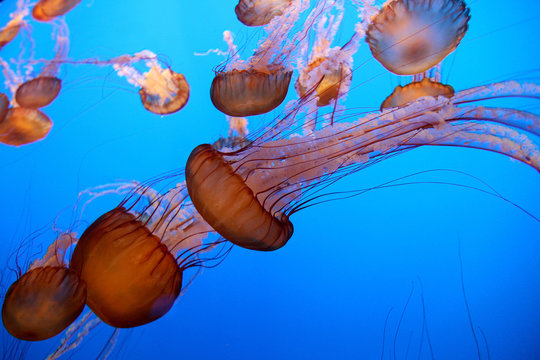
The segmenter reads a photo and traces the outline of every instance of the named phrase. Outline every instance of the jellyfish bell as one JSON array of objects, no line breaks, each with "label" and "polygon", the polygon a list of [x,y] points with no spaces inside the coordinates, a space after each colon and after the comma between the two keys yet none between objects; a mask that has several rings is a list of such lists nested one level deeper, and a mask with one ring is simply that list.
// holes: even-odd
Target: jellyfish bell
[{"label": "jellyfish bell", "polygon": [[103,322],[115,327],[124,328],[139,326],[155,320],[167,313],[180,293],[182,282],[182,273],[175,259],[155,235],[141,222],[123,208],[116,208],[97,219],[82,235],[73,253],[69,267],[87,283],[87,304]]},{"label": "jellyfish bell", "polygon": [[79,4],[81,0],[39,0],[34,7],[32,11],[32,15],[35,20],[46,22],[50,21],[57,17],[65,14]]},{"label": "jellyfish bell", "polygon": [[293,225],[285,214],[273,214],[263,207],[252,190],[239,175],[234,173],[233,168],[227,164],[219,152],[213,149],[211,145],[204,144],[195,148],[188,159],[186,166],[186,182],[189,193],[195,207],[200,214],[213,229],[226,239],[236,245],[255,250],[270,251],[278,249],[285,245],[293,233]]},{"label": "jellyfish bell", "polygon": [[60,91],[62,80],[54,76],[39,76],[20,84],[15,93],[15,99],[18,105],[24,108],[35,109],[49,105],[58,95]]},{"label": "jellyfish bell", "polygon": [[235,8],[235,12],[239,21],[248,26],[260,26],[268,24],[274,17],[282,15],[285,8],[291,4],[292,0],[240,0]]},{"label": "jellyfish bell", "polygon": [[212,82],[210,91],[210,95],[212,102],[217,109],[230,116],[241,117],[261,114],[269,112],[281,104],[287,95],[289,85],[291,80],[292,72],[281,67],[270,68],[269,71],[259,71],[255,69],[243,70],[234,70],[226,72],[218,72]]},{"label": "jellyfish bell", "polygon": [[3,47],[14,39],[18,33],[20,29],[21,25],[19,22],[18,24],[5,26],[1,31],[0,29],[0,49],[4,48]]},{"label": "jellyfish bell", "polygon": [[154,86],[150,86],[147,80],[146,85],[140,88],[139,93],[143,106],[149,111],[160,115],[170,114],[178,111],[185,106],[189,98],[189,86],[185,78],[182,74],[167,69],[164,71],[168,72],[165,91],[159,90],[164,86],[158,81],[156,81]]},{"label": "jellyfish bell", "polygon": [[371,20],[366,32],[366,39],[375,58],[386,68],[392,72],[401,75],[410,75],[424,72],[440,62],[457,47],[467,30],[470,17],[468,8],[463,0],[394,0],[386,4],[382,8]]},{"label": "jellyfish bell", "polygon": [[84,308],[86,300],[86,285],[74,272],[64,267],[54,266],[48,266],[31,269],[11,285],[6,294],[2,309],[2,319],[5,327],[10,334],[21,340],[36,341],[48,339],[60,333],[78,317]]},{"label": "jellyfish bell", "polygon": [[451,98],[455,92],[452,86],[443,84],[439,82],[433,81],[426,77],[421,81],[411,83],[404,86],[398,85],[394,90],[383,102],[381,106],[381,110],[403,106],[414,101],[419,98],[426,96],[430,96],[434,97],[443,96],[447,98]]},{"label": "jellyfish bell", "polygon": [[19,146],[28,144],[45,138],[49,132],[52,126],[52,121],[43,113],[36,109],[29,109],[20,107],[16,107],[8,110],[4,120],[0,122],[0,142],[8,145]]}]

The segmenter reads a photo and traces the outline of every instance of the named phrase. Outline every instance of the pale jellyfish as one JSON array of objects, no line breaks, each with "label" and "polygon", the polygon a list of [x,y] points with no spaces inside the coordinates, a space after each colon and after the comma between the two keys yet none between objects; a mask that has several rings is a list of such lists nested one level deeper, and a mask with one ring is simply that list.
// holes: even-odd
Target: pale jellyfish
[{"label": "pale jellyfish", "polygon": [[[393,0],[385,4],[377,14],[368,19],[369,23],[366,33],[366,39],[371,49],[373,56],[387,69],[399,75],[410,75],[424,72],[440,62],[457,47],[467,30],[470,17],[468,8],[462,0],[434,0],[430,1],[418,0]],[[368,5],[372,2],[367,0]]]}]

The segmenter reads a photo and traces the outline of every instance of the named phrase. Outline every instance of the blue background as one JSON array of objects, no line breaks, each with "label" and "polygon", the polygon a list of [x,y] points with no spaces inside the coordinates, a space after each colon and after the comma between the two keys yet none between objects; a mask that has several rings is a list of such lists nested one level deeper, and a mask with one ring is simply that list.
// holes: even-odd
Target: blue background
[{"label": "blue background", "polygon": [[[359,197],[315,206],[291,216],[296,232],[286,247],[273,253],[259,253],[236,248],[218,268],[204,271],[165,317],[141,328],[123,331],[112,358],[127,359],[381,359],[384,321],[389,310],[384,359],[394,358],[401,359],[412,358],[430,359],[425,336],[420,356],[422,317],[421,294],[425,302],[425,314],[436,359],[476,359],[477,354],[461,288],[458,246],[461,242],[464,284],[476,333],[479,326],[485,334],[492,359],[540,359],[540,224],[511,204],[481,192],[460,187],[420,184],[371,191]],[[251,49],[264,34],[262,30],[244,27],[234,16],[234,0],[182,1],[119,0],[113,1],[85,1],[66,16],[71,32],[71,58],[107,58],[148,49],[165,57],[172,69],[185,75],[192,89],[188,105],[178,113],[162,118],[143,109],[136,91],[109,69],[69,65],[62,67],[63,90],[57,100],[44,110],[55,123],[46,140],[19,148],[0,146],[0,262],[14,264],[10,255],[33,231],[44,229],[33,241],[32,252],[41,251],[54,239],[50,229],[57,214],[62,213],[57,224],[65,227],[80,190],[118,180],[144,180],[183,166],[191,150],[200,143],[211,142],[229,131],[225,117],[212,106],[208,95],[214,67],[224,60],[218,56],[195,57],[194,53],[217,47],[225,49],[221,32],[227,28],[236,34],[237,43]],[[538,1],[477,0],[469,3],[472,17],[468,33],[455,53],[444,61],[443,79],[459,90],[481,84],[513,78],[538,82],[540,41]],[[540,217],[540,178],[537,170],[500,155],[469,149],[421,148],[393,158],[342,180],[332,190],[348,190],[368,187],[423,170],[446,168],[462,171],[482,179],[507,198]],[[354,64],[367,63],[355,72],[352,89],[347,100],[348,105],[376,110],[393,87],[408,80],[390,74],[371,57],[368,46],[363,42]],[[101,324],[72,355],[75,359],[95,358],[113,329]],[[33,36],[38,57],[51,58],[50,25],[33,23]],[[444,181],[484,187],[466,176],[442,171],[413,178],[417,181]],[[96,200],[83,216],[89,223],[116,204],[119,198]],[[56,347],[60,337],[29,346],[26,358],[41,359]],[[335,45],[343,44],[350,35],[357,15],[350,6]],[[538,113],[537,100],[499,101],[492,104],[517,105]],[[15,5],[13,0],[0,3],[0,19],[4,24]],[[275,112],[249,120],[252,131],[279,114]],[[17,42],[4,48],[0,54],[4,58],[19,56]],[[414,282],[414,291],[398,333],[398,322]],[[14,340],[3,334],[3,349]],[[480,336],[480,350],[487,359],[486,347]]]}]

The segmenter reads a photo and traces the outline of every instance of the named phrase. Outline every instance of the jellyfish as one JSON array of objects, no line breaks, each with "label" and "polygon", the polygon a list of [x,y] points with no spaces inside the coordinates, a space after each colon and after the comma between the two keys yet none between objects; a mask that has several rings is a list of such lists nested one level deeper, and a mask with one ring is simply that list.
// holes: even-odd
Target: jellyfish
[{"label": "jellyfish", "polygon": [[15,93],[15,99],[18,105],[24,108],[35,109],[46,106],[52,102],[59,94],[62,80],[54,76],[39,76],[39,77],[26,81],[18,87]]},{"label": "jellyfish", "polygon": [[232,243],[250,249],[264,251],[275,250],[285,245],[292,235],[293,226],[289,219],[291,215],[307,206],[323,188],[343,177],[366,167],[389,156],[421,146],[450,146],[476,148],[500,153],[525,163],[540,171],[540,145],[533,139],[540,134],[540,117],[530,112],[514,109],[470,105],[494,97],[509,97],[538,98],[540,87],[529,83],[505,82],[487,85],[462,91],[449,98],[425,96],[404,106],[370,114],[354,122],[328,125],[305,136],[290,133],[297,122],[295,109],[277,122],[275,127],[242,149],[231,152],[220,152],[205,144],[196,147],[189,156],[186,166],[186,183],[193,204],[199,213],[214,230]]},{"label": "jellyfish", "polygon": [[274,71],[270,68],[268,73],[260,72],[256,70],[232,70],[229,72],[216,74],[211,86],[210,95],[213,103],[216,108],[228,115],[236,117],[240,117],[256,115],[270,111],[280,105],[285,98],[287,93],[292,74],[290,71],[285,72],[280,68]]},{"label": "jellyfish", "polygon": [[19,146],[29,144],[45,138],[51,129],[52,125],[52,122],[47,115],[36,109],[30,109],[19,107],[15,107],[8,110],[3,121],[0,124],[0,142],[8,145]]},{"label": "jellyfish", "polygon": [[12,106],[8,111],[3,122],[0,123],[0,142],[8,145],[19,146],[31,143],[42,139],[47,136],[52,126],[52,122],[49,117],[38,109],[49,104],[58,96],[61,86],[61,80],[57,76],[62,59],[66,58],[69,48],[69,31],[66,22],[59,21],[53,36],[55,43],[55,57],[44,64],[37,78],[30,75],[34,68],[31,58],[24,68],[21,62],[16,63],[16,69],[12,69],[9,63],[0,57],[0,64],[5,77],[5,85],[12,94]]},{"label": "jellyfish", "polygon": [[70,247],[73,241],[73,234],[62,234],[49,248],[48,252],[43,259],[35,261],[27,272],[16,280],[9,288],[5,296],[2,308],[2,318],[4,326],[10,334],[19,339],[30,341],[38,341],[48,339],[60,333],[72,323],[81,313],[86,303],[86,286],[75,273],[67,268],[63,261],[65,250]]},{"label": "jellyfish", "polygon": [[0,31],[0,50],[7,44],[11,42],[18,34],[20,30],[25,24],[24,18],[28,15],[28,4],[24,1],[18,1],[16,10],[10,14],[11,19]]},{"label": "jellyfish", "polygon": [[[177,112],[185,106],[189,98],[189,86],[185,78],[182,74],[175,72],[168,68],[162,68],[155,54],[148,50],[144,50],[135,54],[132,56],[126,55],[118,57],[109,61],[102,61],[93,62],[94,64],[103,65],[112,64],[118,75],[126,78],[129,83],[140,88],[139,93],[143,105],[148,111],[162,115]],[[145,73],[141,73],[134,67],[131,64],[143,59],[149,70]]]},{"label": "jellyfish", "polygon": [[433,81],[427,77],[422,80],[410,83],[404,86],[398,85],[391,94],[385,99],[381,105],[381,111],[390,108],[403,106],[423,96],[429,96],[433,97],[444,96],[451,99],[455,92],[452,86],[443,84],[439,82]]},{"label": "jellyfish", "polygon": [[57,17],[65,14],[79,4],[81,0],[41,0],[37,2],[32,11],[32,15],[35,20],[47,22],[52,20]]},{"label": "jellyfish", "polygon": [[1,31],[0,29],[0,49],[10,42],[15,38],[18,33],[20,29],[20,24],[15,25],[11,25],[7,24]]},{"label": "jellyfish", "polygon": [[268,24],[275,16],[280,16],[284,13],[284,9],[292,3],[292,0],[240,0],[238,4],[235,8],[235,12],[239,21],[248,26],[260,26]]},{"label": "jellyfish", "polygon": [[[119,329],[140,326],[158,319],[168,312],[181,292],[183,284],[183,275],[187,269],[202,266],[203,262],[200,255],[217,247],[223,240],[215,240],[204,244],[203,240],[213,231],[185,201],[187,197],[185,186],[181,183],[160,197],[151,187],[138,187],[117,207],[101,216],[88,227],[81,236],[73,253],[69,268],[81,277],[87,286],[87,305],[104,322]],[[148,203],[141,209],[137,209],[136,205],[144,200]],[[127,205],[132,197],[137,199],[128,207]]]},{"label": "jellyfish", "polygon": [[10,334],[19,339],[33,341],[45,340],[59,334],[79,316],[85,306],[86,294],[86,287],[76,274],[64,267],[43,267],[32,269],[10,286],[5,298],[2,310],[2,317],[4,325]]},{"label": "jellyfish", "polygon": [[438,64],[457,47],[467,30],[470,17],[468,8],[462,0],[437,0],[433,1],[417,0],[393,0],[382,7],[378,14],[371,18],[366,34],[366,39],[375,58],[386,68],[392,72],[401,75],[409,75],[421,73]]},{"label": "jellyfish", "polygon": [[224,32],[224,40],[228,43],[229,61],[217,71],[210,89],[210,98],[217,109],[230,116],[241,117],[261,114],[269,112],[281,104],[286,97],[292,73],[288,63],[292,58],[301,40],[305,38],[306,34],[325,4],[320,4],[308,17],[303,28],[290,39],[286,39],[292,32],[295,24],[301,13],[307,9],[307,5],[299,0],[295,0],[286,8],[281,16],[273,18],[265,28],[269,34],[247,61],[241,60],[233,40],[232,34],[228,31]]}]

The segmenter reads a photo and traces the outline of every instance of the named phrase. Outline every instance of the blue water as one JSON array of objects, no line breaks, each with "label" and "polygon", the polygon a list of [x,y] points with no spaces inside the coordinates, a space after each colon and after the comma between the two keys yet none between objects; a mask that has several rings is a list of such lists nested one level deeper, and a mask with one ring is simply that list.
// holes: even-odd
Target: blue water
[{"label": "blue water", "polygon": [[[219,267],[204,271],[165,317],[135,330],[122,330],[112,359],[432,359],[478,359],[478,351],[483,359],[540,359],[540,224],[510,203],[478,191],[450,185],[428,185],[424,181],[442,181],[486,188],[482,183],[460,174],[440,171],[412,178],[416,184],[368,192],[360,197],[317,205],[292,216],[296,234],[283,249],[267,254],[236,248]],[[212,142],[229,130],[224,116],[214,108],[208,95],[214,67],[224,60],[218,56],[195,57],[194,53],[218,47],[225,50],[221,32],[227,28],[237,35],[237,43],[245,46],[245,58],[264,32],[241,25],[234,16],[234,0],[182,1],[85,1],[66,16],[71,38],[70,58],[77,59],[96,57],[103,59],[147,49],[163,56],[172,69],[184,74],[192,89],[188,105],[178,113],[162,118],[143,109],[136,91],[109,69],[67,65],[62,68],[63,90],[58,99],[44,110],[55,124],[46,140],[18,148],[0,146],[0,262],[14,265],[13,250],[37,230],[31,253],[40,253],[53,239],[51,228],[58,214],[57,226],[66,228],[79,191],[118,180],[144,180],[183,166],[191,150],[200,143]],[[514,78],[538,82],[540,47],[540,3],[536,0],[519,1],[481,0],[469,2],[472,17],[469,30],[458,49],[443,62],[443,79],[459,90],[490,82]],[[540,217],[540,175],[532,168],[497,154],[468,149],[422,148],[395,157],[345,179],[332,189],[337,191],[363,188],[428,169],[454,169],[480,178],[509,200]],[[354,64],[368,63],[356,72],[346,105],[375,109],[402,79],[389,73],[370,56],[368,45],[363,43]],[[70,356],[74,359],[96,358],[114,329],[102,324]],[[50,25],[32,23],[37,57],[51,57]],[[62,336],[28,346],[25,359],[41,359],[54,350]],[[119,198],[94,201],[83,218],[89,222],[115,205]],[[347,41],[357,15],[350,10],[336,44]],[[0,3],[0,19],[4,24],[15,5],[13,0]],[[249,120],[252,132],[279,113],[275,112]],[[19,45],[9,44],[0,54],[4,58],[18,57]],[[539,112],[537,99],[518,103],[530,111]],[[4,349],[13,341],[2,327]],[[480,344],[476,347],[471,324]],[[382,334],[387,316],[386,337]],[[499,102],[512,107],[513,101]],[[460,273],[459,248],[463,266]]]}]

